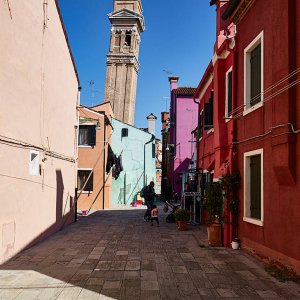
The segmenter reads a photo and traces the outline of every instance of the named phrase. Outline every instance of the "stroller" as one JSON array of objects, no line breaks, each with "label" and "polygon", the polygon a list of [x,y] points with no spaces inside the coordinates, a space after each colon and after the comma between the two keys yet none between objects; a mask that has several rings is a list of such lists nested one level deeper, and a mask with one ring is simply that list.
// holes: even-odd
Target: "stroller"
[{"label": "stroller", "polygon": [[175,218],[174,214],[177,209],[182,205],[180,204],[174,204],[170,202],[166,201],[165,200],[165,204],[163,210],[166,213],[171,209],[170,213],[167,215],[166,220],[167,223],[171,223],[175,222]]}]

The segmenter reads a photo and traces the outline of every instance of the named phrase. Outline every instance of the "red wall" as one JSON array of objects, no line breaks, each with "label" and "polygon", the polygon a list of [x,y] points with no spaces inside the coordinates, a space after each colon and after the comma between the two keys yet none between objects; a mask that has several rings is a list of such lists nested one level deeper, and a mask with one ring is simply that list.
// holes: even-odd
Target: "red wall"
[{"label": "red wall", "polygon": [[[239,231],[243,246],[253,249],[258,253],[290,265],[300,273],[300,166],[299,134],[293,134],[288,126],[273,129],[271,133],[263,138],[254,139],[237,145],[237,165],[242,175],[242,184],[240,192],[240,197],[242,203],[239,221]],[[270,1],[257,0],[237,25],[237,78],[242,79],[238,81],[237,92],[237,106],[243,105],[244,93],[244,49],[263,29],[264,33],[264,90],[274,84],[300,66],[300,6],[299,1],[293,0],[289,1],[275,0]],[[236,122],[236,133],[237,141],[242,141],[251,137],[263,134],[269,131],[271,127],[286,123],[292,123],[296,129],[300,129],[300,112],[299,103],[300,87],[296,86],[264,103],[264,106],[245,116],[241,116]],[[243,221],[244,177],[244,152],[255,150],[263,147],[264,153],[263,169],[264,173],[264,188],[263,192],[264,202],[264,222],[263,226],[254,225]],[[265,100],[271,94],[287,85],[288,80],[265,95]],[[298,75],[291,78],[290,83],[300,76]]]}]

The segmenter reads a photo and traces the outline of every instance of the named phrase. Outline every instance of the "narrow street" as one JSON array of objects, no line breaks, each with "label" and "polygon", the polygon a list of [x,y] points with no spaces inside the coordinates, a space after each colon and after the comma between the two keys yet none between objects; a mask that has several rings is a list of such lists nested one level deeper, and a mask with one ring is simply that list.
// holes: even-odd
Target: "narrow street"
[{"label": "narrow street", "polygon": [[207,246],[205,232],[200,230],[198,226],[191,226],[187,232],[178,232],[175,224],[166,224],[165,217],[160,206],[160,227],[153,226],[143,221],[143,209],[112,210],[98,212],[88,217],[81,217],[77,223],[72,224],[43,242],[23,252],[0,268],[0,299],[162,299],[231,299],[235,298],[250,299],[300,299],[300,286],[294,283],[280,283],[265,272],[263,264],[243,252],[225,248],[211,248]]}]

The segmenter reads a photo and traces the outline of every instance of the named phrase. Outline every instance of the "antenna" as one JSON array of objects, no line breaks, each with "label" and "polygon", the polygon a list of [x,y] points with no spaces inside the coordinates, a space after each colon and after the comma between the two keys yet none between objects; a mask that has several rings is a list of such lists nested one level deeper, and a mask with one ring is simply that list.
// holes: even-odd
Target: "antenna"
[{"label": "antenna", "polygon": [[167,97],[162,97],[162,99],[166,101],[166,113],[168,110],[168,100],[171,98]]},{"label": "antenna", "polygon": [[172,75],[173,73],[173,72],[163,69],[162,71],[169,75]]},{"label": "antenna", "polygon": [[88,81],[90,87],[91,93],[91,99],[92,105],[90,106],[93,106],[94,102],[95,93],[94,86],[95,82],[93,80],[89,80],[91,81]]}]

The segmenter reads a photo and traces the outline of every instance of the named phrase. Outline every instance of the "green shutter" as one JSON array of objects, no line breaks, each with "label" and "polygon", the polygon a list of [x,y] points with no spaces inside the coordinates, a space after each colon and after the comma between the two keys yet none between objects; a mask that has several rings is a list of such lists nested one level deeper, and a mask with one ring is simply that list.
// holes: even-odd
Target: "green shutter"
[{"label": "green shutter", "polygon": [[228,117],[232,115],[232,71],[230,71],[227,76],[227,115]]},{"label": "green shutter", "polygon": [[250,202],[250,207],[251,217],[257,219],[261,220],[261,157],[260,155],[250,156]]},{"label": "green shutter", "polygon": [[250,65],[251,65],[250,70],[250,106],[252,106],[260,102],[261,100],[261,44],[260,44],[251,52]]}]

